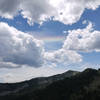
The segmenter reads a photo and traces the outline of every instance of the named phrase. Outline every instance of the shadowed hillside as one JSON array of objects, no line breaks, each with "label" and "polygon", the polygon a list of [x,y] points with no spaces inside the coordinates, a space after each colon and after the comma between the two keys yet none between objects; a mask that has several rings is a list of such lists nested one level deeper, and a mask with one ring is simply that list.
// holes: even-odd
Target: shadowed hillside
[{"label": "shadowed hillside", "polygon": [[7,84],[0,84],[0,100],[100,100],[100,70],[88,69],[86,69],[86,70],[82,72],[70,71],[67,72],[62,74],[57,75],[50,77],[39,78],[33,79],[29,81],[21,82],[23,83]]}]

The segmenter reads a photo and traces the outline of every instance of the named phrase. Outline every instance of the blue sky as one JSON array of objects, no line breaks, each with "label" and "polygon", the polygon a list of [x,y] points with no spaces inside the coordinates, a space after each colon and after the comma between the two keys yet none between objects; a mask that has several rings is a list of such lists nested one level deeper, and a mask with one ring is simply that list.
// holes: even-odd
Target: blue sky
[{"label": "blue sky", "polygon": [[[33,35],[37,37],[37,38],[40,37],[49,37],[54,38],[52,37],[62,36],[60,37],[65,38],[66,35],[67,37],[67,33],[64,33],[65,29],[66,31],[71,30],[81,28],[81,29],[86,27],[87,24],[83,24],[81,23],[85,20],[90,21],[95,24],[94,27],[96,30],[100,30],[100,23],[99,19],[100,13],[100,7],[94,11],[86,9],[82,16],[81,17],[79,21],[71,25],[66,25],[58,21],[55,21],[49,20],[43,23],[44,24],[40,26],[39,24],[35,23],[33,23],[35,24],[31,26],[27,23],[27,19],[24,19],[20,14],[14,17],[14,19],[10,19],[2,18],[0,16],[0,20],[1,22],[5,22],[7,23],[11,26],[12,26],[21,31],[26,32],[31,32],[32,34]],[[100,64],[99,57],[100,59],[100,53],[96,52],[91,52],[93,53],[82,53],[84,60],[85,61],[90,63],[99,64]],[[51,51],[59,49],[62,47],[63,41],[50,41],[45,43],[45,48],[47,51]]]},{"label": "blue sky", "polygon": [[[75,70],[82,70],[88,67],[95,68],[99,68],[100,62],[100,39],[99,41],[100,35],[100,19],[99,21],[100,13],[100,0],[94,0],[96,1],[90,0],[87,1],[83,0],[76,0],[78,1],[72,0],[71,1],[65,0],[48,0],[44,0],[42,3],[41,0],[31,0],[22,2],[19,0],[13,0],[15,1],[10,0],[9,3],[5,0],[1,2],[0,1],[0,7],[2,7],[0,11],[0,37],[4,37],[0,41],[0,64],[2,65],[0,69],[2,77],[0,77],[1,82],[13,82],[25,80],[28,78],[36,77],[41,76],[46,76],[55,74],[63,72],[70,69]],[[27,75],[25,78],[23,75],[26,71]],[[43,75],[44,71],[47,71],[46,75]],[[17,74],[18,70],[20,74],[18,76]],[[17,80],[14,80],[15,77],[17,77]],[[6,78],[9,77],[8,81]],[[5,7],[1,6],[2,5],[6,6]],[[30,72],[31,70],[31,74],[29,74]],[[21,77],[20,79],[18,78]]]}]

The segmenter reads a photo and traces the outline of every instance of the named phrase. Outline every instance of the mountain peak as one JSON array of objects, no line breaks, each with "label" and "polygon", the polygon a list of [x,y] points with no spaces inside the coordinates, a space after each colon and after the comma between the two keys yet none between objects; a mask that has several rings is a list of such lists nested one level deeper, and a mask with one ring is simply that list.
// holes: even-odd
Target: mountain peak
[{"label": "mountain peak", "polygon": [[97,72],[98,70],[90,68],[88,68],[83,71],[83,72],[87,73],[92,72]]}]

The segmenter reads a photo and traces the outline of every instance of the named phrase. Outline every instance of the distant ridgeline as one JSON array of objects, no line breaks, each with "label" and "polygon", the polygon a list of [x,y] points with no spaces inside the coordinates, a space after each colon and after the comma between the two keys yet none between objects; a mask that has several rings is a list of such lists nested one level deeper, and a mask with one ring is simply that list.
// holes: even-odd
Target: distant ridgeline
[{"label": "distant ridgeline", "polygon": [[14,83],[10,84],[6,83],[4,84],[0,84],[0,100],[100,100],[100,70],[90,69],[86,69],[85,71],[81,72],[73,71],[69,71],[62,74],[54,75],[56,76],[47,77],[43,77],[37,78],[27,81],[19,83]]}]

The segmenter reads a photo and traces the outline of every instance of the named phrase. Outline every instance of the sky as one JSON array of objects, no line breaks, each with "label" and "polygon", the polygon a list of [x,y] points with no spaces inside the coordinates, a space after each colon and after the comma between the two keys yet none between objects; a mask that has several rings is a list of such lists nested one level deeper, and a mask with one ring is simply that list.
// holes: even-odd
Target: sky
[{"label": "sky", "polygon": [[76,70],[81,71],[87,68],[93,68],[98,69],[100,65],[100,10],[100,0],[0,0],[0,82],[3,83],[7,82],[8,83],[20,82],[21,81],[28,80],[35,77],[44,77],[54,75],[60,73],[66,72],[68,70]]}]

